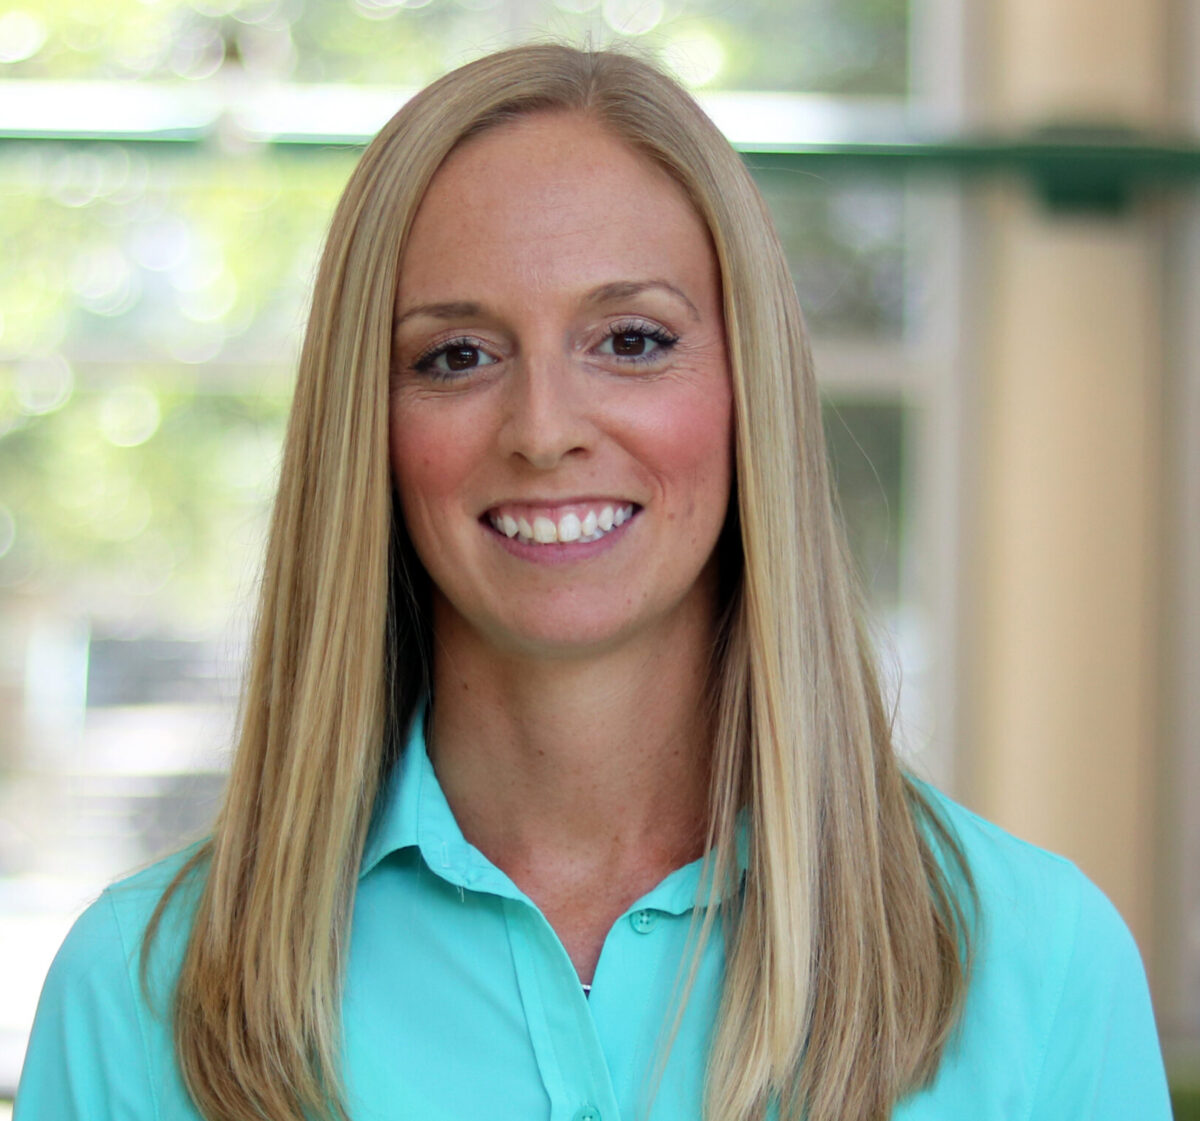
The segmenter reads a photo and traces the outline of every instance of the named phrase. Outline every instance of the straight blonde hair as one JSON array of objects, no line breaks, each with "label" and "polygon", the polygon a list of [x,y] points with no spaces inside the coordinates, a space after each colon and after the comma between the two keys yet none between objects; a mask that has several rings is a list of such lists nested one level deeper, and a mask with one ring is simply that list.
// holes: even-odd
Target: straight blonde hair
[{"label": "straight blonde hair", "polygon": [[646,63],[618,53],[534,44],[482,58],[442,78],[406,104],[367,148],[338,205],[320,264],[288,429],[232,774],[212,838],[195,853],[160,904],[145,936],[148,951],[173,890],[194,873],[204,878],[173,1001],[178,1061],[192,1098],[209,1121],[345,1119],[339,1066],[340,994],[359,863],[380,782],[396,758],[399,737],[428,686],[427,589],[394,505],[388,453],[389,363],[399,260],[416,210],[439,165],[461,140],[524,114],[553,111],[587,113],[678,180],[709,227],[719,260],[736,418],[736,498],[723,544],[724,602],[714,657],[715,728],[709,841],[714,885],[736,886],[736,817],[748,806],[752,841],[744,885],[725,906],[726,976],[708,1066],[705,1115],[711,1121],[757,1121],[774,1105],[783,1121],[885,1121],[898,1099],[932,1080],[965,996],[974,890],[962,853],[923,795],[898,767],[828,477],[818,397],[801,313],[770,215],[739,157],[687,93]]}]

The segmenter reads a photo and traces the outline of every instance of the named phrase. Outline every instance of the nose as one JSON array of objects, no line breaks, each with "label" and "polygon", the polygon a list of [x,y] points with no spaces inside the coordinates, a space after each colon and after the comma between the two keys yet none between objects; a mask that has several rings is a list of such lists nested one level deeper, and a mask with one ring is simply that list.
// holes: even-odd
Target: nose
[{"label": "nose", "polygon": [[585,389],[565,358],[553,355],[527,355],[519,361],[508,382],[504,413],[499,435],[501,452],[506,456],[520,458],[539,471],[552,470],[566,458],[586,454],[591,441],[592,430]]}]

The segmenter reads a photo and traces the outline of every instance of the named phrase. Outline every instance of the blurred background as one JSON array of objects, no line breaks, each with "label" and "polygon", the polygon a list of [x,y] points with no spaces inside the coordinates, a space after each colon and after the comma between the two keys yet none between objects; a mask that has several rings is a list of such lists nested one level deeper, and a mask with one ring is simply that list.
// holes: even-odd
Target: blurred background
[{"label": "blurred background", "polygon": [[989,818],[1076,861],[1122,909],[1147,961],[1181,1117],[1193,1115],[1200,1063],[1200,315],[1200,7],[1188,0],[507,0],[4,0],[0,7],[0,1103],[13,1094],[43,973],[72,919],[106,882],[204,831],[220,792],[267,514],[315,258],[337,195],[365,142],[416,87],[476,55],[533,37],[634,45],[691,86],[751,166],[776,215],[811,326],[838,484],[911,765]]}]

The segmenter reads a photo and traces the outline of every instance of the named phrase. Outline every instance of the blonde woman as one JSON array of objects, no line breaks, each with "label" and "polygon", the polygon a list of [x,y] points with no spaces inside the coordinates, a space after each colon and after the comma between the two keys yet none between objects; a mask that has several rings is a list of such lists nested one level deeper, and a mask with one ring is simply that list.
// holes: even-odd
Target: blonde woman
[{"label": "blonde woman", "polygon": [[619,55],[539,45],[483,58],[440,80],[405,106],[368,148],[337,209],[320,269],[287,439],[235,764],[211,840],[109,889],[81,918],[55,962],[40,1008],[17,1105],[17,1121],[145,1120],[654,1121],[963,1121],[1165,1121],[1170,1112],[1143,973],[1132,940],[1109,904],[1069,864],[1013,840],[898,770],[830,495],[818,406],[800,313],[769,215],[737,156],[685,92],[644,64]]}]

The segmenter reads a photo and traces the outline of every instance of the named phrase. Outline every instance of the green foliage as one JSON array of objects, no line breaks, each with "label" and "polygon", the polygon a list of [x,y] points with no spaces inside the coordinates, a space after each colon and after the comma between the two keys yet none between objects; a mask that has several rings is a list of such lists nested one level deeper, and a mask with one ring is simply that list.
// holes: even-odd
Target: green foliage
[{"label": "green foliage", "polygon": [[[59,596],[95,617],[129,621],[167,615],[183,628],[210,623],[201,605],[226,607],[235,589],[229,584],[245,574],[230,566],[230,548],[254,551],[260,515],[268,492],[279,421],[285,401],[249,394],[209,395],[179,384],[171,371],[145,368],[122,370],[122,384],[114,389],[80,388],[56,412],[31,418],[11,431],[1,445],[0,472],[17,533],[0,571],[23,592]],[[139,402],[151,402],[155,432],[134,446],[122,446],[111,441],[120,434],[119,412],[133,389]]]},{"label": "green foliage", "polygon": [[419,86],[472,55],[534,37],[550,36],[576,43],[631,39],[679,66],[685,78],[725,88],[900,94],[906,89],[907,0],[682,0],[251,0],[107,0],[103,5],[81,0],[16,0],[16,18],[0,19],[0,71],[15,77],[207,79],[234,61],[256,78]]},{"label": "green foliage", "polygon": [[153,160],[115,145],[45,145],[7,149],[0,164],[0,240],[6,247],[0,267],[0,590],[74,603],[83,613],[125,619],[171,617],[177,625],[204,625],[223,613],[257,554],[315,256],[330,210],[355,157],[345,152],[216,159],[186,156]]}]

